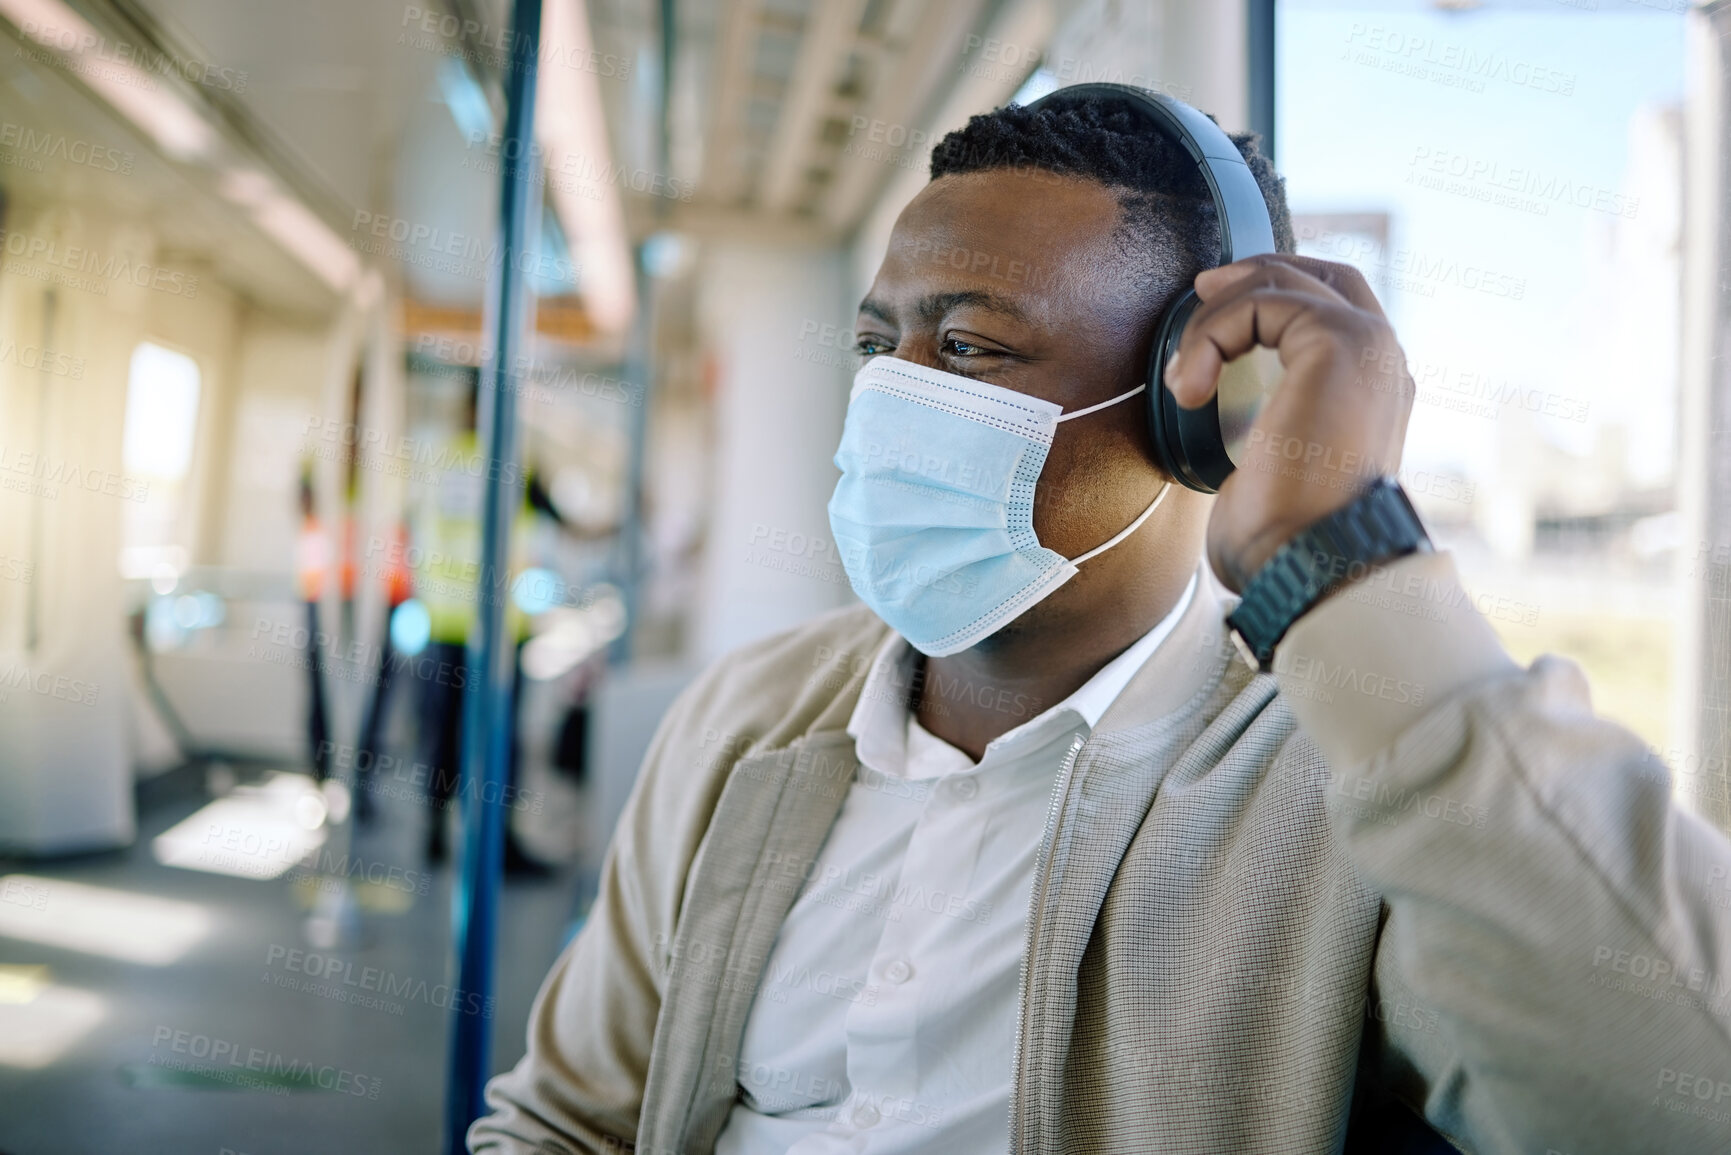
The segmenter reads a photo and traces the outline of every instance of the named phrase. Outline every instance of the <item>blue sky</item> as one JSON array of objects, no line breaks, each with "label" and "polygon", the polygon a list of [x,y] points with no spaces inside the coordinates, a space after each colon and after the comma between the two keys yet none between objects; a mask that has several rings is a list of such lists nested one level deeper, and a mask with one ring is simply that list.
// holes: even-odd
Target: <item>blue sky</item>
[{"label": "blue sky", "polygon": [[[1588,421],[1540,419],[1535,432],[1558,444],[1583,452],[1600,424],[1629,425],[1632,444],[1659,445],[1670,418],[1674,376],[1665,368],[1632,383],[1605,370],[1606,317],[1621,314],[1620,297],[1636,290],[1608,281],[1603,257],[1614,230],[1651,234],[1669,211],[1654,189],[1666,181],[1629,171],[1630,120],[1651,107],[1681,103],[1684,93],[1685,16],[1625,0],[1596,0],[1597,11],[1544,0],[1438,12],[1426,4],[1388,3],[1377,6],[1283,0],[1278,15],[1277,162],[1296,213],[1385,210],[1394,215],[1386,265],[1398,260],[1495,274],[1500,291],[1473,291],[1440,274],[1386,295],[1385,303],[1412,361],[1438,364],[1562,397],[1561,413],[1586,409]],[[1451,465],[1487,477],[1500,424],[1431,406],[1417,408],[1408,444],[1408,465]],[[1412,183],[1415,173],[1446,176],[1448,168],[1495,167],[1464,185],[1479,196],[1506,191],[1496,181],[1599,195],[1600,210],[1522,193],[1517,206],[1490,204],[1466,194],[1461,183],[1436,191]],[[1444,175],[1426,168],[1427,158],[1446,157]]]}]

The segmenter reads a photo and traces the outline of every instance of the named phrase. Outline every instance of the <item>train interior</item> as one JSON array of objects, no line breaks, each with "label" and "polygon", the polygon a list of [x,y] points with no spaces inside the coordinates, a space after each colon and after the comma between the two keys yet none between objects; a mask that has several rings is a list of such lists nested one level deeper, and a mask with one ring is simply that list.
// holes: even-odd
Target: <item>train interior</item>
[{"label": "train interior", "polygon": [[[1406,334],[1421,388],[1406,482],[1516,655],[1565,651],[1588,669],[1598,701],[1681,767],[1708,747],[1714,664],[1689,624],[1715,612],[1689,570],[1710,498],[1687,414],[1703,384],[1685,335],[1685,187],[1698,177],[1684,111],[1720,93],[1690,62],[1725,19],[1655,3],[1398,3],[1383,15],[1344,3],[1064,0],[543,0],[529,139],[510,132],[508,65],[522,34],[504,0],[221,2],[217,0],[0,0],[0,1152],[401,1152],[444,1149],[456,1014],[481,1009],[491,1071],[515,1063],[539,980],[586,916],[608,839],[658,721],[677,693],[720,654],[853,601],[825,514],[855,356],[855,308],[938,139],[977,113],[1081,81],[1128,82],[1166,92],[1265,138],[1287,178],[1303,251],[1360,265]],[[487,986],[464,989],[456,958],[470,900],[463,873],[466,815],[489,806],[501,817],[505,861]],[[476,665],[478,578],[459,562],[494,486],[511,492],[510,580],[497,588],[505,668]],[[1480,155],[1591,186],[1589,198],[1514,207],[1475,163]],[[1531,65],[1522,75],[1412,74],[1418,35]],[[500,463],[479,444],[489,369],[508,349],[516,451]],[[473,709],[511,739],[507,781],[458,774]],[[1440,253],[1495,269],[1530,305],[1509,322],[1508,297],[1430,263]],[[499,320],[505,282],[532,303],[515,333]],[[502,670],[513,691],[507,718],[482,693]],[[1634,364],[1659,379],[1637,402],[1621,387]],[[1533,327],[1566,333],[1569,352],[1534,351]],[[526,216],[500,190],[528,172]],[[1640,334],[1669,333],[1656,365]],[[1572,96],[1531,78],[1569,76]]]}]

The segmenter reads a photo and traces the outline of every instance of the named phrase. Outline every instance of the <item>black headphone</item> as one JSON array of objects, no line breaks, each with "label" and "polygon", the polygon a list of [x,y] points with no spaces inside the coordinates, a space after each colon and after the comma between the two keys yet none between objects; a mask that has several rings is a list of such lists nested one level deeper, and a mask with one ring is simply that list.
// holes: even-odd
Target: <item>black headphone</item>
[{"label": "black headphone", "polygon": [[[1219,126],[1199,110],[1163,94],[1117,83],[1089,83],[1060,88],[1027,106],[1029,110],[1058,109],[1070,104],[1100,98],[1114,98],[1142,115],[1152,129],[1181,146],[1197,164],[1209,190],[1221,229],[1220,266],[1251,255],[1276,252],[1271,220],[1261,190],[1237,148]],[[1149,363],[1147,395],[1153,443],[1160,465],[1178,482],[1195,491],[1214,494],[1235,468],[1228,452],[1229,435],[1223,430],[1219,393],[1198,409],[1182,409],[1163,381],[1164,368],[1177,351],[1185,324],[1201,302],[1192,288],[1186,288],[1160,316]],[[1231,413],[1226,424],[1240,427],[1248,422],[1243,414]]]}]

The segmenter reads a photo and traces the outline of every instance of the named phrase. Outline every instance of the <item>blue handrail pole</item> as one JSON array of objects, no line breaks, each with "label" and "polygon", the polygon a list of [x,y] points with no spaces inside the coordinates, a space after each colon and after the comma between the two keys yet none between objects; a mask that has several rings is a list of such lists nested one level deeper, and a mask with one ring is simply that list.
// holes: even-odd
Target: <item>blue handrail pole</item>
[{"label": "blue handrail pole", "polygon": [[532,148],[542,0],[513,0],[510,47],[504,63],[505,122],[502,141],[497,256],[492,264],[486,298],[484,333],[492,334],[481,369],[477,433],[486,455],[480,567],[476,611],[467,647],[461,779],[463,831],[460,872],[452,899],[456,972],[448,1077],[445,1148],[452,1155],[463,1155],[467,1126],[485,1111],[483,1090],[490,1072],[492,1015],[480,1012],[492,1004],[496,938],[506,820],[505,795],[511,741],[515,646],[506,632],[505,600],[510,594],[509,552],[511,531],[522,500],[523,475],[517,461],[515,395],[510,369],[533,323],[533,302],[522,276],[539,236],[539,152]]}]

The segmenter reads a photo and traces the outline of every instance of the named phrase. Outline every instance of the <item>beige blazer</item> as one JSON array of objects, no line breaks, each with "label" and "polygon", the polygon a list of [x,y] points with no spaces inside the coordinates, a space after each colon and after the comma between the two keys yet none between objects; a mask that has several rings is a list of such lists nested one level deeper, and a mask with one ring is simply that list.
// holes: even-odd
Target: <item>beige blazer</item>
[{"label": "beige blazer", "polygon": [[[1324,601],[1281,644],[1278,675],[1253,674],[1223,632],[1231,597],[1211,580],[1058,778],[1037,863],[1021,992],[1010,1128],[1014,1153],[1337,1153],[1355,1116],[1403,1102],[1464,1151],[1562,1155],[1731,1152],[1731,841],[1673,805],[1667,770],[1631,733],[1593,716],[1581,672],[1558,658],[1516,667],[1462,592],[1447,554],[1404,558],[1375,584]],[[532,1009],[526,1058],[487,1088],[492,1113],[470,1129],[473,1152],[709,1152],[736,1097],[736,1052],[763,966],[794,893],[771,883],[778,864],[816,858],[857,765],[845,727],[885,625],[858,607],[835,613],[727,657],[687,690],[663,720],[618,828],[588,922],[554,966]]]}]

